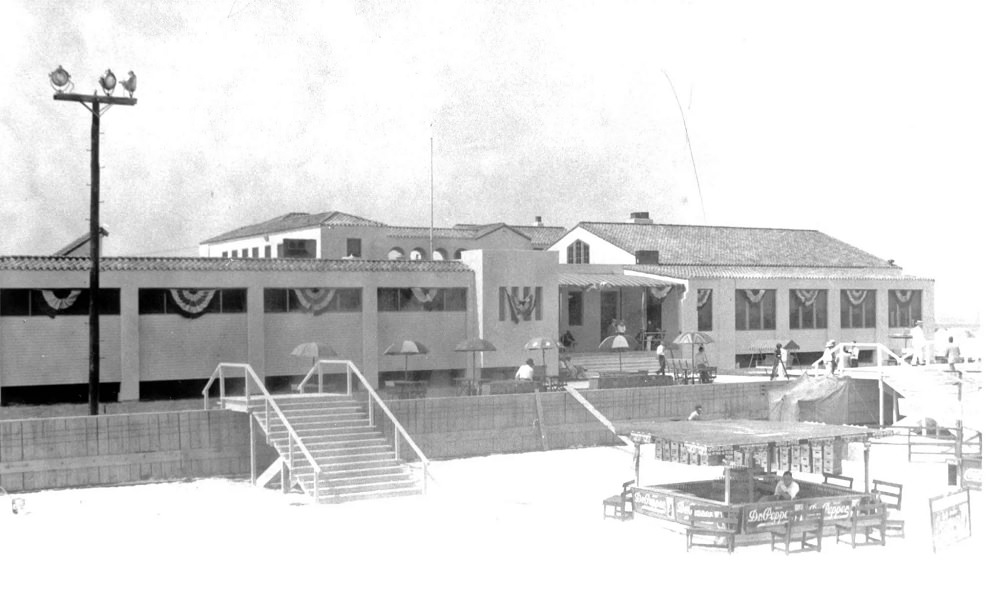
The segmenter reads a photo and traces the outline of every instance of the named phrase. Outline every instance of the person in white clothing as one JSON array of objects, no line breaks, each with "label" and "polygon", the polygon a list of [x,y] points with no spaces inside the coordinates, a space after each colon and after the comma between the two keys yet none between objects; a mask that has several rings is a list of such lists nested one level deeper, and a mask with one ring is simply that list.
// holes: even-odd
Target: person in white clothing
[{"label": "person in white clothing", "polygon": [[656,352],[659,363],[659,368],[657,372],[658,375],[665,375],[666,361],[666,351],[664,343],[660,342],[656,349]]},{"label": "person in white clothing", "polygon": [[773,501],[787,501],[794,500],[797,496],[799,492],[799,486],[794,480],[790,471],[785,471],[776,486],[774,494],[769,496],[763,496],[760,501],[764,502]]},{"label": "person in white clothing", "polygon": [[533,359],[529,358],[525,364],[521,365],[515,374],[515,380],[522,381],[533,381],[534,377],[534,370],[533,368],[534,364]]},{"label": "person in white clothing", "polygon": [[701,419],[702,407],[698,404],[690,414],[689,413],[688,421],[696,421]]}]

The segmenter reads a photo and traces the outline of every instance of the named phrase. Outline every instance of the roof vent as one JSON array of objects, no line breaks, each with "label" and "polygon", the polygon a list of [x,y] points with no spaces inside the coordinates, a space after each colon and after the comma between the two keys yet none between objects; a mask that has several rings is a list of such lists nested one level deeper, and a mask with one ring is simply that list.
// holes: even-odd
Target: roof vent
[{"label": "roof vent", "polygon": [[649,216],[649,212],[633,212],[629,215],[631,219],[634,224],[651,224],[652,222]]},{"label": "roof vent", "polygon": [[540,227],[544,226],[542,222],[542,216],[535,216],[534,226],[539,227]]}]

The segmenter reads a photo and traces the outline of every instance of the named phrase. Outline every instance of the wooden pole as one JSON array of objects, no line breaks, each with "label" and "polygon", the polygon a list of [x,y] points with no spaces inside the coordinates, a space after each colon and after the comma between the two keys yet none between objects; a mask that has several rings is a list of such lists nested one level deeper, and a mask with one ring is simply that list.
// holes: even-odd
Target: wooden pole
[{"label": "wooden pole", "polygon": [[98,100],[93,100],[92,105],[91,148],[91,190],[90,213],[90,254],[91,264],[89,284],[89,415],[99,415],[99,386],[100,376],[99,353],[99,313],[98,309],[99,297],[100,236],[99,209],[100,178],[99,157],[100,107]]},{"label": "wooden pole", "polygon": [[864,452],[863,456],[864,460],[865,494],[870,493],[870,471],[869,467],[870,461],[870,450],[871,444],[870,440],[864,440]]}]

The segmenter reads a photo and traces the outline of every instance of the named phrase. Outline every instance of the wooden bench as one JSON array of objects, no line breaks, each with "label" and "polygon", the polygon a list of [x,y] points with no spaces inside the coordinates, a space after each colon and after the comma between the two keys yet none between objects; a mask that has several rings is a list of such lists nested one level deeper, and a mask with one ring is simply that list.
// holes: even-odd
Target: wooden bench
[{"label": "wooden bench", "polygon": [[[791,511],[789,515],[789,520],[783,523],[763,527],[758,530],[771,533],[771,550],[773,551],[779,543],[784,543],[785,554],[812,551],[821,552],[824,522],[824,510],[820,508]],[[799,549],[791,550],[792,541],[801,544]],[[815,542],[810,542],[811,538]]]},{"label": "wooden bench", "polygon": [[[878,544],[884,547],[885,543],[887,520],[887,505],[875,501],[875,503],[862,503],[852,508],[851,515],[847,521],[840,521],[834,522],[837,536],[837,543],[841,542],[841,535],[845,533],[850,534],[851,547],[856,549],[858,533],[863,533],[866,539],[861,545],[869,545]],[[871,536],[875,530],[879,531],[879,538]]]},{"label": "wooden bench", "polygon": [[622,489],[621,493],[605,499],[603,503],[604,509],[604,518],[611,517],[621,520],[625,520],[632,519],[634,515],[633,494],[632,486],[635,481],[631,480],[622,484]]},{"label": "wooden bench", "polygon": [[686,517],[686,547],[689,552],[692,547],[724,548],[731,554],[735,547],[735,538],[740,522],[740,509],[735,507],[693,504],[690,508],[690,512]]},{"label": "wooden bench", "polygon": [[873,488],[872,492],[876,499],[887,506],[887,518],[886,529],[887,535],[905,537],[904,527],[906,523],[900,514],[901,508],[903,489],[902,485],[881,480],[873,479]]},{"label": "wooden bench", "polygon": [[853,477],[846,476],[825,472],[823,472],[823,483],[829,485],[846,488],[847,489],[853,489]]}]

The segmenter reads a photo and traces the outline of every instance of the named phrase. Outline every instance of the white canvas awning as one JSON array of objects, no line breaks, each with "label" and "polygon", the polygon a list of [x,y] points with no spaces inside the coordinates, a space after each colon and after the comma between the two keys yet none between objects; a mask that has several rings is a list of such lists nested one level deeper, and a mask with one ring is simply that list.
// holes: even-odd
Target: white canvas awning
[{"label": "white canvas awning", "polygon": [[559,285],[564,286],[596,289],[628,287],[660,287],[676,285],[684,284],[671,279],[632,275],[625,275],[610,273],[597,274],[579,273],[559,273]]}]

